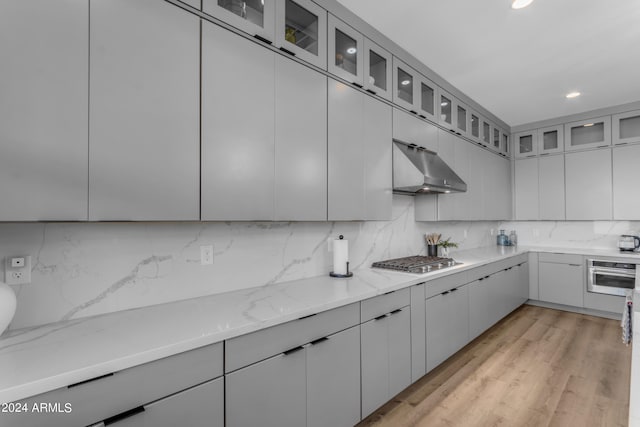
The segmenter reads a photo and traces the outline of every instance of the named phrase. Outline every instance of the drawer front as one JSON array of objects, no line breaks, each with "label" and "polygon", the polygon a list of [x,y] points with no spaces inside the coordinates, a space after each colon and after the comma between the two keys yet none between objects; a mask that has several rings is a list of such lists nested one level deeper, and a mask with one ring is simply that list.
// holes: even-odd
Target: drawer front
[{"label": "drawer front", "polygon": [[432,297],[450,289],[458,287],[467,283],[468,281],[468,273],[458,273],[430,281],[425,283],[425,299]]},{"label": "drawer front", "polygon": [[57,427],[84,426],[92,424],[144,405],[215,378],[222,375],[223,347],[222,343],[218,343],[128,369],[88,382],[59,389],[24,400],[31,411],[34,404],[58,404],[64,412],[65,404],[70,404],[71,411],[67,413],[49,413],[3,414],[0,418],[0,427]]},{"label": "drawer front", "polygon": [[225,372],[231,372],[318,339],[359,324],[360,314],[359,303],[355,303],[320,313],[234,338],[226,341],[225,358]]},{"label": "drawer front", "polygon": [[539,262],[545,262],[565,264],[578,264],[582,265],[583,261],[583,256],[581,255],[570,254],[554,253],[539,253]]},{"label": "drawer front", "polygon": [[407,288],[395,291],[368,299],[361,302],[361,322],[363,323],[376,317],[406,306],[410,305],[410,288]]}]

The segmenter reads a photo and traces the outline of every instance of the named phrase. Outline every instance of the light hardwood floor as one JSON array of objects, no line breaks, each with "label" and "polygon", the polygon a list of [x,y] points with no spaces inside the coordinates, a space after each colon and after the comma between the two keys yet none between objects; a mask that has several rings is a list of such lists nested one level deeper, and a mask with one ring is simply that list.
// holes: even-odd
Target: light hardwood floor
[{"label": "light hardwood floor", "polygon": [[582,427],[587,426],[626,426],[628,414],[631,349],[622,343],[619,321],[525,305],[515,311],[363,421],[358,426],[396,427],[413,426],[536,426]]}]

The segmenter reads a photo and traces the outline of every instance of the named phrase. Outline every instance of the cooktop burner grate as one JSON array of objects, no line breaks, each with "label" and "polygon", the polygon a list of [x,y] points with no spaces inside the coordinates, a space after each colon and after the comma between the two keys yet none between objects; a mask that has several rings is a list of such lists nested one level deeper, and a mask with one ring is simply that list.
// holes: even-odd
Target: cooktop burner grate
[{"label": "cooktop burner grate", "polygon": [[460,264],[455,261],[451,258],[428,256],[410,256],[408,257],[399,258],[376,262],[372,263],[372,267],[377,268],[389,269],[399,271],[415,273],[423,273],[455,266]]}]

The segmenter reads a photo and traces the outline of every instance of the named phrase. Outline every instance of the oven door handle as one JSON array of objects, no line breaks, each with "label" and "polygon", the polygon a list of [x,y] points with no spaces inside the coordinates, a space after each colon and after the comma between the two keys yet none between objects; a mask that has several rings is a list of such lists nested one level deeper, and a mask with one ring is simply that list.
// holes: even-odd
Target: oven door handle
[{"label": "oven door handle", "polygon": [[635,278],[636,274],[635,270],[609,269],[611,268],[595,268],[591,268],[593,275],[605,275],[618,277],[631,278]]}]

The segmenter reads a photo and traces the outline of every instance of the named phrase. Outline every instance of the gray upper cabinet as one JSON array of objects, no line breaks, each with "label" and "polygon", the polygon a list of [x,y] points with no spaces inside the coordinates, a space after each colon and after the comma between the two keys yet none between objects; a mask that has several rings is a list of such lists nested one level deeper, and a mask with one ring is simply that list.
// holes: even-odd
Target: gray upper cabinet
[{"label": "gray upper cabinet", "polygon": [[457,108],[455,104],[456,103],[453,96],[444,90],[440,89],[438,107],[438,123],[442,126],[452,131],[456,131],[457,119]]},{"label": "gray upper cabinet", "polygon": [[504,156],[509,157],[511,153],[510,150],[510,139],[509,134],[505,133],[507,132],[502,131],[502,135],[501,152]]},{"label": "gray upper cabinet", "polygon": [[500,129],[495,126],[492,126],[491,131],[491,143],[490,147],[492,151],[499,153],[500,153],[501,149],[501,133]]},{"label": "gray upper cabinet", "polygon": [[475,111],[471,110],[467,113],[468,121],[467,127],[468,131],[467,136],[473,141],[478,143],[480,142],[480,138],[481,120],[479,115]]},{"label": "gray upper cabinet", "polygon": [[[275,82],[275,54],[253,42],[215,25],[203,22],[202,47],[202,195],[202,220],[271,220],[274,216],[275,121],[274,116]],[[302,109],[291,109],[295,112]]]},{"label": "gray upper cabinet", "polygon": [[222,20],[239,29],[252,35],[257,36],[269,42],[273,42],[275,33],[275,0],[202,0],[202,8],[203,12]]},{"label": "gray upper cabinet", "polygon": [[392,69],[393,59],[391,54],[367,38],[364,38],[364,88],[369,92],[390,101],[393,99],[393,87],[392,78],[393,74]]},{"label": "gray upper cabinet", "polygon": [[468,123],[469,112],[469,108],[465,105],[459,101],[456,101],[456,133],[459,135],[468,136],[469,132]]},{"label": "gray upper cabinet", "polygon": [[200,20],[195,16],[168,3],[151,0],[95,0],[90,5],[90,26],[89,211],[89,220],[198,220],[199,216],[200,94]]},{"label": "gray upper cabinet", "polygon": [[[538,163],[539,171],[538,175],[539,189],[539,220],[565,220],[565,175],[564,154],[559,155],[540,157]],[[526,161],[533,160],[528,158]]]},{"label": "gray upper cabinet", "polygon": [[363,35],[331,14],[328,14],[328,52],[327,67],[329,72],[360,87],[364,87],[364,39]]},{"label": "gray upper cabinet", "polygon": [[275,0],[276,8],[275,46],[286,52],[318,67],[323,69],[327,69],[327,11],[310,0]]},{"label": "gray upper cabinet", "polygon": [[612,220],[612,166],[611,149],[602,149],[565,154],[566,198],[566,220]]},{"label": "gray upper cabinet", "polygon": [[393,112],[393,138],[411,144],[416,144],[434,152],[438,152],[438,128],[435,126],[394,107]]},{"label": "gray upper cabinet", "polygon": [[339,82],[330,79],[328,93],[328,220],[337,220],[390,219],[391,211],[391,127],[392,123],[391,107]]},{"label": "gray upper cabinet", "polygon": [[620,114],[612,115],[612,136],[613,144],[617,144],[636,143],[640,142],[640,110],[636,110]]},{"label": "gray upper cabinet", "polygon": [[637,185],[637,168],[640,161],[640,145],[616,147],[613,150],[613,216],[615,220],[637,220],[640,212],[640,197],[637,197],[638,188]]},{"label": "gray upper cabinet", "polygon": [[543,155],[561,153],[564,151],[564,127],[560,125],[539,129],[538,130],[538,154]]},{"label": "gray upper cabinet", "polygon": [[418,73],[417,78],[417,83],[416,87],[418,92],[417,99],[419,103],[417,106],[418,108],[418,115],[423,118],[437,122],[436,117],[436,113],[437,109],[436,106],[438,90],[436,84]]},{"label": "gray upper cabinet", "polygon": [[[275,90],[275,207],[275,220],[320,221],[327,219],[327,78],[303,65],[279,55],[276,57]],[[301,103],[306,108],[298,108]],[[384,157],[377,160],[383,163]],[[389,158],[389,169],[392,162]],[[377,150],[374,155],[381,154]]]},{"label": "gray upper cabinet", "polygon": [[537,156],[538,152],[538,132],[535,130],[530,130],[532,131],[521,132],[514,134],[514,142],[515,146],[514,150],[516,158],[520,158],[533,157]]},{"label": "gray upper cabinet", "polygon": [[397,58],[393,56],[393,101],[394,103],[411,111],[415,114],[417,114],[418,95],[418,74],[419,73]]},{"label": "gray upper cabinet", "polygon": [[0,131],[2,147],[0,157],[0,221],[61,221],[87,219],[87,167],[88,145],[87,135],[88,59],[88,2],[66,2],[6,0],[0,3],[0,50],[2,54],[2,78],[0,82]]},{"label": "gray upper cabinet", "polygon": [[589,148],[604,147],[611,145],[611,116],[597,118],[568,123],[564,125],[565,146],[565,151],[572,151],[585,149]]},{"label": "gray upper cabinet", "polygon": [[481,128],[481,133],[480,144],[488,148],[491,144],[492,140],[491,128],[491,124],[483,118]]},{"label": "gray upper cabinet", "polygon": [[535,220],[539,219],[539,171],[537,158],[531,158],[529,159],[519,159],[515,160],[515,172],[514,176],[515,184],[515,220]]}]

